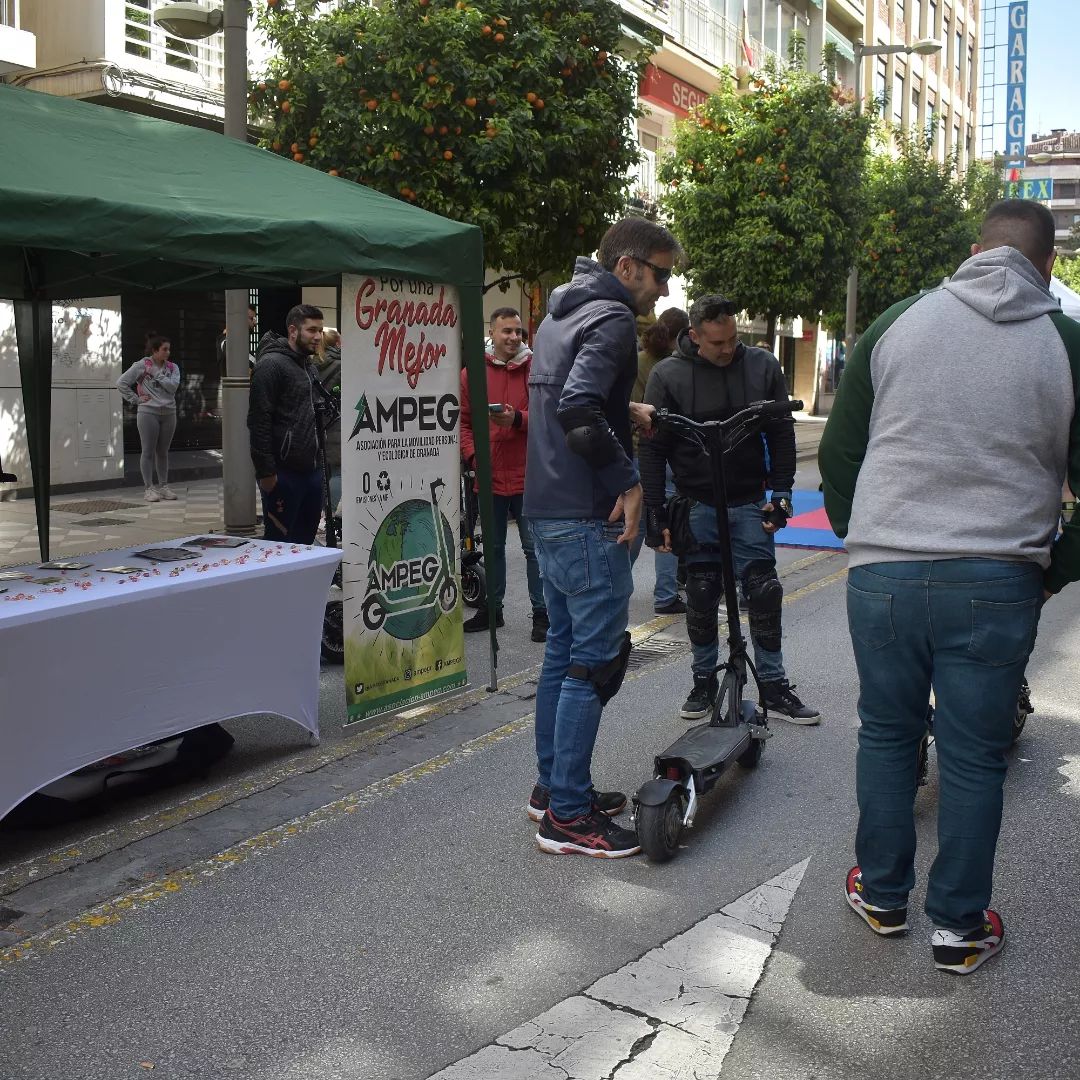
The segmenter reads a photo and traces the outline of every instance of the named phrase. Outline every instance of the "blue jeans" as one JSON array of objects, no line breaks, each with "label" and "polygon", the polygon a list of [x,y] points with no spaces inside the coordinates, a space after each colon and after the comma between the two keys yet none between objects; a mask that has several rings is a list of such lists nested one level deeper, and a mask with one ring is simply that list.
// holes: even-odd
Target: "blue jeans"
[{"label": "blue jeans", "polygon": [[539,784],[550,790],[550,812],[564,822],[589,811],[592,799],[591,758],[603,707],[591,682],[566,676],[571,663],[592,669],[613,659],[618,653],[628,621],[628,605],[633,586],[629,550],[616,542],[624,527],[595,520],[533,519],[532,525],[550,623],[537,691],[535,733]]},{"label": "blue jeans", "polygon": [[965,932],[980,924],[990,901],[995,851],[1001,819],[1004,783],[1016,701],[1037,628],[1042,598],[1042,572],[1034,563],[973,558],[872,564],[851,569],[847,587],[848,621],[860,682],[860,725],[856,783],[860,815],[855,848],[868,902],[886,908],[904,907],[914,882],[915,829],[913,817],[918,745],[926,730],[926,709],[931,687],[937,696],[934,725],[940,788],[938,807],[938,853],[930,869],[925,909],[935,926]]},{"label": "blue jeans", "polygon": [[[659,608],[675,601],[678,596],[677,571],[679,559],[673,554],[656,551],[654,557],[655,582],[653,591],[655,607]],[[638,534],[631,547],[631,565],[635,564],[643,546],[645,529],[643,516]],[[666,471],[666,495],[669,497],[675,494],[673,476],[669,465]]]},{"label": "blue jeans", "polygon": [[[773,535],[765,532],[761,525],[763,501],[728,508],[728,519],[731,536],[736,578],[740,579],[746,564],[754,560],[767,560],[775,562],[775,541]],[[719,557],[716,549],[719,542],[715,508],[703,503],[695,503],[690,514],[691,529],[698,543],[713,548],[686,556],[688,576],[695,564],[718,563]],[[761,681],[777,681],[785,678],[782,650],[763,650],[756,640],[752,640],[755,666]],[[707,645],[692,645],[692,669],[695,675],[711,675],[717,667],[719,640]]]},{"label": "blue jeans", "polygon": [[264,539],[310,545],[314,543],[323,508],[322,471],[317,468],[309,472],[300,472],[278,468],[277,483],[271,493],[261,492],[264,518]]},{"label": "blue jeans", "polygon": [[533,612],[542,611],[545,607],[544,594],[529,521],[523,513],[523,495],[504,496],[495,494],[493,498],[494,518],[494,535],[489,543],[488,538],[484,536],[484,549],[488,591],[494,599],[496,607],[502,607],[506,585],[506,537],[509,517],[513,516],[517,523],[520,541],[525,558],[528,592]]}]

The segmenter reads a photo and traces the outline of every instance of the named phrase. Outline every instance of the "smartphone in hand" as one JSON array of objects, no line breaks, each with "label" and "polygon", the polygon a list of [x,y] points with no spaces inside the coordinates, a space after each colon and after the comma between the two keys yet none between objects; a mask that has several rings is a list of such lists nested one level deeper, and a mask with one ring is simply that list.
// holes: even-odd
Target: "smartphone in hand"
[{"label": "smartphone in hand", "polygon": [[504,404],[489,404],[488,407],[489,412],[494,414],[501,413],[506,410]]}]

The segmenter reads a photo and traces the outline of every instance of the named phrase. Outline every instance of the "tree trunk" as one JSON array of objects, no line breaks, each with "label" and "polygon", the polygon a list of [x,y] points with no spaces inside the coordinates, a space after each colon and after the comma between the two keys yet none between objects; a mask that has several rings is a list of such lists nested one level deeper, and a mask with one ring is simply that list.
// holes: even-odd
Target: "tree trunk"
[{"label": "tree trunk", "polygon": [[767,317],[766,339],[768,342],[768,347],[772,352],[775,348],[777,324],[779,318],[778,313],[770,312]]}]

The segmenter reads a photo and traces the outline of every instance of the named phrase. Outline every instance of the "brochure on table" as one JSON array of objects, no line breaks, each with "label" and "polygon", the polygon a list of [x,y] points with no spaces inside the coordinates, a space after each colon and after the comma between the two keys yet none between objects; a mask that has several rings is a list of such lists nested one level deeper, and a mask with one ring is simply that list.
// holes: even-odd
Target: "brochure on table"
[{"label": "brochure on table", "polygon": [[456,290],[448,285],[387,277],[345,276],[342,287],[342,424],[344,647],[348,721],[353,722],[440,694],[466,683],[457,555],[460,500],[459,397],[461,363],[460,312]]}]

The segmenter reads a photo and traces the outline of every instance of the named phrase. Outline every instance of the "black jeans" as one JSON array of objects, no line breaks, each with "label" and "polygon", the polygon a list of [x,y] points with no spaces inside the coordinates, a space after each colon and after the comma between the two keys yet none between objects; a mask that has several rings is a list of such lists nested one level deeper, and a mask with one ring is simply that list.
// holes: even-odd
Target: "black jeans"
[{"label": "black jeans", "polygon": [[271,492],[262,492],[264,524],[264,539],[310,545],[314,542],[322,512],[322,469],[305,472],[278,469],[277,484]]}]

